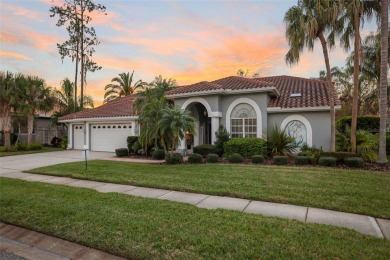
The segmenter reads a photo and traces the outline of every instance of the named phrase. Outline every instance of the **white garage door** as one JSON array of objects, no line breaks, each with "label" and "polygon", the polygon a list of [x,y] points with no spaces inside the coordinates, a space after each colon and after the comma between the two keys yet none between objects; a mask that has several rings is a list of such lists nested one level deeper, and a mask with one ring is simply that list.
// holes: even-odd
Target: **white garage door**
[{"label": "white garage door", "polygon": [[106,151],[113,152],[119,148],[127,148],[127,137],[134,135],[133,133],[132,124],[130,123],[125,124],[121,123],[114,123],[110,124],[91,124],[91,151]]},{"label": "white garage door", "polygon": [[83,149],[84,147],[84,133],[85,129],[84,125],[73,125],[73,149]]}]

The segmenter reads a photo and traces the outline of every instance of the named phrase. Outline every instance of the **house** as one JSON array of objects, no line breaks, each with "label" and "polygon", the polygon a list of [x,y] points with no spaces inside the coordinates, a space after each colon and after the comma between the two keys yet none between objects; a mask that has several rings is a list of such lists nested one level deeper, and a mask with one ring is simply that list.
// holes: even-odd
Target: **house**
[{"label": "house", "polygon": [[[224,125],[232,137],[254,137],[265,138],[267,129],[276,126],[280,128],[286,128],[289,134],[294,137],[299,145],[307,144],[311,146],[321,147],[325,150],[329,150],[330,142],[330,95],[326,81],[288,76],[276,76],[256,78],[247,78],[235,76],[231,76],[209,82],[204,81],[175,89],[165,93],[166,98],[172,101],[176,106],[190,111],[196,120],[195,135],[187,135],[186,139],[182,141],[179,149],[188,149],[201,144],[213,144],[216,138],[215,133],[220,125]],[[132,112],[132,103],[135,99],[134,95],[111,101],[98,108],[68,115],[60,119],[60,122],[69,123],[69,147],[75,149],[86,148],[97,151],[112,151],[117,148],[126,146],[126,137],[132,135],[138,135],[137,117]],[[335,91],[334,90],[335,108],[340,109]]]}]

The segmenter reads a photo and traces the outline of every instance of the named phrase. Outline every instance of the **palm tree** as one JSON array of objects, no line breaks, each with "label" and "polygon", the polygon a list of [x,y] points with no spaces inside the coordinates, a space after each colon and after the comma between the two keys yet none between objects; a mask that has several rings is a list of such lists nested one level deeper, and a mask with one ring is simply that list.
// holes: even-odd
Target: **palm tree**
[{"label": "palm tree", "polygon": [[[165,152],[170,148],[172,152],[175,150],[180,140],[185,138],[186,132],[193,133],[195,132],[195,119],[191,116],[189,111],[180,109],[176,107],[169,107],[163,110],[162,118],[159,121],[159,126],[161,130],[162,134],[162,138],[165,140],[169,140],[168,145],[164,145]],[[167,142],[162,142],[164,144]]]},{"label": "palm tree", "polygon": [[2,123],[4,132],[4,144],[8,149],[11,145],[10,137],[11,125],[11,112],[12,110],[18,102],[17,93],[18,93],[17,89],[17,85],[15,83],[15,79],[13,73],[6,71],[8,72],[0,72],[0,101],[1,105],[0,110],[2,119]]},{"label": "palm tree", "polygon": [[133,94],[137,89],[142,88],[145,84],[146,83],[141,80],[139,80],[132,85],[133,81],[133,78],[134,72],[133,70],[132,74],[127,73],[123,73],[119,74],[119,77],[115,77],[110,81],[115,83],[116,84],[111,83],[105,86],[105,88],[104,103],[105,103],[116,98]]},{"label": "palm tree", "polygon": [[328,31],[330,30],[339,13],[339,5],[337,5],[331,1],[323,0],[320,1],[304,0],[299,1],[297,6],[292,7],[285,13],[284,21],[286,24],[286,37],[290,46],[290,49],[285,57],[286,63],[291,64],[298,63],[302,52],[305,46],[311,51],[313,51],[315,40],[319,39],[322,47],[326,68],[326,76],[328,84],[328,89],[330,105],[331,125],[331,131],[330,150],[335,152],[335,120],[334,97],[334,90],[331,73],[328,49],[329,47],[324,35]]},{"label": "palm tree", "polygon": [[386,131],[387,111],[388,107],[387,100],[387,92],[388,84],[387,80],[388,60],[388,49],[389,45],[388,40],[388,32],[389,34],[388,21],[389,17],[388,13],[388,9],[389,5],[388,0],[381,0],[381,54],[380,77],[380,104],[379,108],[380,112],[380,128],[379,151],[379,157],[378,162],[383,164],[387,163],[386,152]]},{"label": "palm tree", "polygon": [[[358,103],[359,81],[359,60],[361,59],[360,50],[360,43],[361,39],[360,34],[360,27],[365,18],[369,19],[372,17],[374,10],[378,9],[378,3],[375,1],[351,0],[344,1],[341,1],[343,11],[340,15],[338,20],[334,28],[334,32],[332,35],[336,34],[340,36],[340,43],[347,52],[350,48],[350,41],[352,37],[354,40],[354,66],[353,81],[354,85],[353,90],[352,114],[351,133],[351,140],[352,152],[356,153],[356,131],[357,125]],[[332,37],[333,41],[334,37]]]},{"label": "palm tree", "polygon": [[33,132],[35,115],[40,111],[46,112],[51,110],[53,108],[54,100],[51,94],[51,89],[45,85],[45,80],[36,76],[28,76],[24,81],[24,85],[22,91],[22,100],[25,101],[21,104],[21,108],[24,113],[27,114],[28,145],[32,144],[32,134]]}]

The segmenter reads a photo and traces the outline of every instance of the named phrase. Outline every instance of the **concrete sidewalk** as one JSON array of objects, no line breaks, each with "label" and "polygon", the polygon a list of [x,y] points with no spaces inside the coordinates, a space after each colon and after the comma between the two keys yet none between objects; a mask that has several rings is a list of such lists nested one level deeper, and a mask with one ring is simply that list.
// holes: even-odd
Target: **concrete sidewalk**
[{"label": "concrete sidewalk", "polygon": [[84,246],[64,240],[33,231],[0,222],[0,252],[4,252],[8,253],[4,259],[30,259],[51,260],[82,259],[88,260],[101,259],[110,259],[117,260],[124,259],[101,251]]},{"label": "concrete sidewalk", "polygon": [[192,193],[150,188],[125,185],[115,184],[53,176],[33,174],[18,172],[0,173],[0,177],[14,178],[29,181],[40,182],[61,185],[94,189],[100,192],[114,192],[136,196],[167,200],[191,204],[201,208],[214,209],[220,208],[222,209],[235,210],[247,213],[292,219],[308,223],[317,223],[343,227],[355,230],[362,233],[382,238],[390,239],[390,220],[376,218],[368,216],[322,209],[309,207],[267,202],[235,198]]}]

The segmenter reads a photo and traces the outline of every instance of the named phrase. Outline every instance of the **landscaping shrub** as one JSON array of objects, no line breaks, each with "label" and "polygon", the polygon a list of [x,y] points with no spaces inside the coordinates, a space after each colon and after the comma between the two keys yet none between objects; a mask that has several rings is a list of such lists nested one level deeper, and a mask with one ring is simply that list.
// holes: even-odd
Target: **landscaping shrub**
[{"label": "landscaping shrub", "polygon": [[166,164],[181,164],[183,161],[183,156],[179,153],[170,153],[166,154],[165,160]]},{"label": "landscaping shrub", "polygon": [[232,138],[224,144],[224,155],[228,157],[236,153],[240,154],[241,155],[245,158],[250,158],[254,155],[261,155],[266,156],[266,141],[260,138]]},{"label": "landscaping shrub", "polygon": [[211,154],[213,153],[207,155],[207,162],[210,163],[217,163],[219,159],[219,158],[218,154]]},{"label": "landscaping shrub", "polygon": [[252,160],[251,158],[252,163],[256,164],[260,164],[263,163],[265,159],[264,156],[260,155],[256,155],[252,156]]},{"label": "landscaping shrub", "polygon": [[[357,119],[357,130],[364,130],[369,132],[373,134],[375,134],[379,133],[380,122],[380,118],[376,116],[358,116]],[[349,127],[350,129],[351,127],[352,116],[346,116],[341,118],[336,122],[336,130],[339,132],[345,133]]]},{"label": "landscaping shrub", "polygon": [[216,140],[214,144],[215,146],[215,153],[220,156],[222,156],[224,152],[224,144],[230,139],[230,135],[227,131],[225,127],[222,125],[220,125],[218,131],[215,132],[216,136]]},{"label": "landscaping shrub", "polygon": [[40,143],[33,143],[29,145],[28,146],[28,150],[41,150],[43,147],[44,146]]},{"label": "landscaping shrub", "polygon": [[18,142],[15,146],[15,149],[18,151],[26,151],[28,148],[27,144],[22,142]]},{"label": "landscaping shrub", "polygon": [[188,162],[192,164],[198,164],[203,163],[203,159],[202,155],[195,153],[191,154],[188,157]]},{"label": "landscaping shrub", "polygon": [[66,135],[63,140],[62,140],[60,144],[61,148],[66,149],[67,149],[68,143],[68,138]]},{"label": "landscaping shrub", "polygon": [[386,151],[387,155],[390,155],[390,135],[387,135],[386,138]]},{"label": "landscaping shrub", "polygon": [[132,147],[132,152],[135,154],[139,154],[139,153],[142,148],[142,147],[138,140],[136,141],[135,141]]},{"label": "landscaping shrub", "polygon": [[349,152],[324,152],[323,151],[322,156],[333,157],[337,158],[336,159],[336,163],[338,164],[340,164],[344,163],[345,158],[354,157],[360,157],[357,154]]},{"label": "landscaping shrub", "polygon": [[345,158],[344,160],[344,164],[349,167],[354,168],[362,168],[364,165],[364,160],[362,158],[358,157],[348,157],[350,158]]},{"label": "landscaping shrub", "polygon": [[51,141],[50,144],[54,147],[59,147],[62,141],[62,139],[58,137],[54,136]]},{"label": "landscaping shrub", "polygon": [[202,145],[196,146],[193,148],[193,152],[202,155],[203,157],[207,157],[207,155],[211,153],[215,153],[216,149],[215,145],[209,144],[204,144]]},{"label": "landscaping shrub", "polygon": [[233,153],[235,154],[230,155],[228,159],[230,163],[242,163],[243,161],[243,156],[238,153]]},{"label": "landscaping shrub", "polygon": [[267,144],[268,154],[273,156],[278,155],[291,155],[296,150],[298,146],[296,143],[294,138],[290,136],[289,135],[286,131],[286,129],[280,129],[275,125],[273,128],[268,131],[267,138]]},{"label": "landscaping shrub", "polygon": [[318,163],[321,166],[331,167],[335,167],[337,162],[337,159],[334,157],[327,156],[323,156],[319,158]]},{"label": "landscaping shrub", "polygon": [[165,157],[165,151],[162,149],[159,149],[155,150],[152,154],[152,158],[156,160],[163,160]]},{"label": "landscaping shrub", "polygon": [[294,159],[295,166],[296,165],[306,165],[310,163],[311,163],[310,157],[308,156],[296,156]]},{"label": "landscaping shrub", "polygon": [[127,145],[129,153],[130,154],[135,153],[137,152],[133,150],[133,147],[134,143],[138,141],[138,137],[136,136],[128,136],[127,139]]},{"label": "landscaping shrub", "polygon": [[273,164],[278,165],[287,165],[288,163],[288,157],[286,156],[274,156],[273,159]]},{"label": "landscaping shrub", "polygon": [[119,149],[115,149],[115,153],[117,157],[122,157],[127,156],[129,155],[128,150],[127,148],[117,148]]}]

